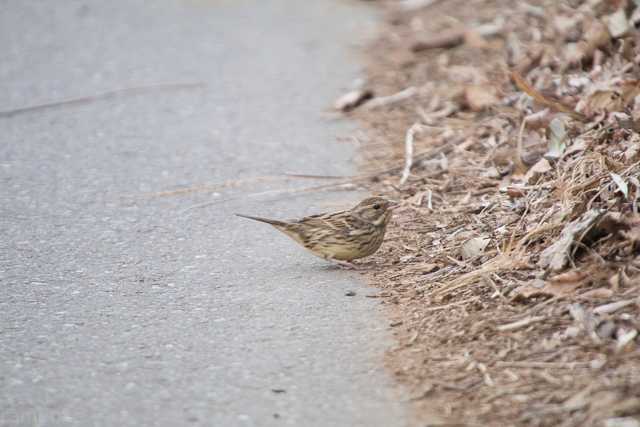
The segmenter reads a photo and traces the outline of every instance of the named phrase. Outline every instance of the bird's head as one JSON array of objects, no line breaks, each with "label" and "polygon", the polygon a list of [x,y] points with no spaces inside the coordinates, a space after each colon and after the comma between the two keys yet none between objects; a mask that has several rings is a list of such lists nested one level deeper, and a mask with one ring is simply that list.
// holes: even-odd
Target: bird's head
[{"label": "bird's head", "polygon": [[377,197],[370,197],[362,201],[353,208],[353,213],[358,217],[377,226],[384,225],[389,221],[393,209],[398,206],[398,202],[381,197],[375,196]]}]

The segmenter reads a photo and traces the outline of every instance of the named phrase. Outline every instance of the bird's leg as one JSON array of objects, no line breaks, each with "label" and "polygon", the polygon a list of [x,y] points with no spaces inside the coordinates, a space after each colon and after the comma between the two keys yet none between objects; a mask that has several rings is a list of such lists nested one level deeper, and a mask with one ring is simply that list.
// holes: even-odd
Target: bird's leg
[{"label": "bird's leg", "polygon": [[339,266],[345,269],[352,270],[358,270],[358,265],[351,262],[345,261],[340,261],[334,260]]},{"label": "bird's leg", "polygon": [[356,270],[358,269],[358,265],[352,262],[341,260],[336,259],[331,257],[325,257],[326,260],[332,262],[336,264],[342,268],[352,270]]}]

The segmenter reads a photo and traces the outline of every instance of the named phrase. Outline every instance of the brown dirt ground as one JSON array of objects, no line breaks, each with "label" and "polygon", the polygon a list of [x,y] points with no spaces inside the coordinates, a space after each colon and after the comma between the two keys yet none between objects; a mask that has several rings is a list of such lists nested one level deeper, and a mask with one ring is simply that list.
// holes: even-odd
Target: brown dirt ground
[{"label": "brown dirt ground", "polygon": [[[640,158],[639,35],[634,26],[640,17],[633,1],[582,0],[435,0],[430,6],[404,11],[397,0],[381,4],[388,16],[381,35],[368,49],[367,86],[376,96],[348,113],[362,123],[365,132],[354,137],[361,144],[363,179],[376,191],[402,201],[369,278],[382,289],[377,297],[390,308],[397,344],[388,354],[388,363],[398,379],[410,389],[418,425],[545,426],[640,426],[640,352],[639,348],[640,220],[638,213]],[[400,184],[408,145],[414,146],[409,176]],[[414,142],[406,145],[407,132],[413,126]],[[402,92],[396,99],[385,97]]]}]

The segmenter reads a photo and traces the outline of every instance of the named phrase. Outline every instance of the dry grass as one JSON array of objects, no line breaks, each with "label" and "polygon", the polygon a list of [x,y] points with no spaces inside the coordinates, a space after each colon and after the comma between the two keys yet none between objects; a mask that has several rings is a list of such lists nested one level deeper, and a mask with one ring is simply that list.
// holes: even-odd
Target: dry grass
[{"label": "dry grass", "polygon": [[[397,377],[413,391],[419,419],[487,426],[615,426],[640,420],[640,353],[638,349],[640,270],[640,216],[638,212],[640,165],[640,97],[638,33],[632,25],[640,15],[632,1],[532,0],[524,3],[504,0],[443,0],[417,10],[400,11],[395,2],[386,4],[389,18],[385,31],[371,48],[367,88],[379,96],[349,113],[364,123],[368,133],[362,144],[362,165],[375,190],[403,200],[387,243],[376,256],[377,270],[371,273],[373,282],[384,289],[379,297],[393,309],[398,346],[389,352],[389,362]],[[621,36],[619,18],[622,13],[630,24]]]}]

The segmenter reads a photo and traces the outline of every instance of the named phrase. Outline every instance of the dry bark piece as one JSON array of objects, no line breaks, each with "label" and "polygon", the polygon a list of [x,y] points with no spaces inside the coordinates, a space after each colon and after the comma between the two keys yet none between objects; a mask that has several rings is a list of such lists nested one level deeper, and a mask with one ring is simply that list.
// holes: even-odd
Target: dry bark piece
[{"label": "dry bark piece", "polygon": [[334,109],[345,112],[349,112],[363,104],[367,101],[373,98],[374,94],[370,89],[358,89],[346,93],[338,98],[334,104]]}]

